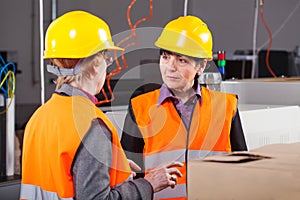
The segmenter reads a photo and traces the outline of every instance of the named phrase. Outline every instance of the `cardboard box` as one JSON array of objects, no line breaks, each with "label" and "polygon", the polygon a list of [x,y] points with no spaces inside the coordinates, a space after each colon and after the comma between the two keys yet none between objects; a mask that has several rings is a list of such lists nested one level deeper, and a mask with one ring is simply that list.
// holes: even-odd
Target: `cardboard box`
[{"label": "cardboard box", "polygon": [[257,149],[252,150],[248,152],[235,152],[224,155],[208,157],[202,160],[195,160],[188,163],[188,199],[195,200],[280,200],[300,200],[300,143],[293,143],[291,144],[275,144],[267,145]]}]

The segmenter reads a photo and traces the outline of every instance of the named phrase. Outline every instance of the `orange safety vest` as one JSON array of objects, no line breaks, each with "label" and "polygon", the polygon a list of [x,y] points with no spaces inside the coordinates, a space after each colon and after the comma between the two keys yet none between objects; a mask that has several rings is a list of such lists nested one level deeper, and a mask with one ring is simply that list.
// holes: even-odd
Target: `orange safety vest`
[{"label": "orange safety vest", "polygon": [[201,158],[212,155],[231,151],[230,136],[231,123],[237,108],[237,100],[236,95],[209,90],[203,87],[201,95],[202,99],[202,103],[196,103],[192,116],[190,127],[188,131],[170,99],[165,100],[161,105],[157,105],[160,89],[136,97],[131,100],[133,110],[137,124],[143,137],[145,143],[143,153],[146,173],[150,169],[163,163],[176,160],[183,162],[184,166],[178,168],[184,176],[178,179],[178,183],[174,189],[168,188],[155,194],[155,199],[186,199],[186,160]]},{"label": "orange safety vest", "polygon": [[101,110],[94,105],[89,99],[81,96],[74,96],[70,97],[53,94],[52,98],[45,104],[38,109],[31,118],[28,123],[25,130],[23,149],[22,170],[21,199],[34,199],[38,197],[43,197],[43,199],[56,199],[60,198],[67,199],[73,199],[74,195],[74,185],[71,170],[73,159],[81,142],[91,125],[92,119],[100,118],[107,126],[112,134],[112,162],[110,170],[110,186],[113,187],[127,180],[131,173],[129,165],[120,143],[117,132],[113,125]]}]

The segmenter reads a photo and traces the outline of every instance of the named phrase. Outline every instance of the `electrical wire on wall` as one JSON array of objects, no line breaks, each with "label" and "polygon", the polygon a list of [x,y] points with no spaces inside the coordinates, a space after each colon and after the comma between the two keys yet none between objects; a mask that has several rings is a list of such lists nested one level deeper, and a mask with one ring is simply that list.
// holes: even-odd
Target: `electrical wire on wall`
[{"label": "electrical wire on wall", "polygon": [[104,98],[104,99],[99,101],[97,104],[98,106],[102,104],[111,102],[114,100],[114,96],[110,83],[111,77],[120,73],[122,69],[128,68],[128,65],[124,54],[127,48],[131,47],[132,46],[140,44],[136,35],[136,29],[139,24],[145,21],[150,20],[152,19],[153,13],[153,0],[149,0],[149,15],[150,16],[139,19],[133,26],[130,16],[132,7],[136,2],[136,0],[132,0],[127,9],[127,13],[126,15],[128,24],[130,28],[131,32],[131,34],[125,38],[120,41],[120,42],[116,45],[121,47],[122,44],[132,38],[133,38],[134,41],[124,46],[123,49],[124,49],[121,54],[121,58],[123,63],[123,65],[121,65],[118,59],[117,53],[118,52],[114,51],[114,56],[117,67],[110,72],[106,77],[106,82],[110,98],[108,96],[103,86],[101,93],[103,94]]},{"label": "electrical wire on wall", "polygon": [[[290,14],[287,17],[282,23],[276,31],[274,31],[273,35],[272,33],[273,37],[274,38],[275,38],[279,32],[283,29],[288,22],[296,12],[299,9],[300,5],[300,0],[299,0],[297,4],[294,6],[292,11],[288,13]],[[268,45],[268,41],[267,41],[265,42],[261,45],[261,46],[257,48],[258,51],[262,49],[267,43]]]},{"label": "electrical wire on wall", "polygon": [[272,34],[264,18],[264,12],[263,8],[264,2],[263,0],[260,0],[260,17],[263,24],[268,34],[269,38],[269,42],[266,54],[266,59],[265,57],[266,62],[266,66],[268,70],[273,77],[277,77],[273,70],[272,69],[269,62],[270,51],[272,46],[272,40],[273,42]]},{"label": "electrical wire on wall", "polygon": [[15,121],[15,94],[16,76],[15,78],[16,68],[14,64],[15,63],[10,62],[6,63],[2,57],[0,55],[0,75],[1,79],[0,86],[1,90],[4,94],[5,99],[6,103],[6,108],[0,112],[2,114],[6,113],[6,123],[5,130],[6,128],[5,144],[6,160],[5,164],[6,168],[6,176],[10,176],[14,175],[14,151]]},{"label": "electrical wire on wall", "polygon": [[8,105],[5,110],[0,112],[0,114],[4,114],[7,111],[11,104],[14,97],[15,91],[16,80],[15,76],[16,70],[15,64],[12,62],[10,62],[6,63],[2,57],[1,55],[0,57],[0,76],[1,80],[0,87],[1,93],[3,93],[5,98],[8,99],[10,99],[10,101]]},{"label": "electrical wire on wall", "polygon": [[298,2],[291,12],[289,14],[287,17],[276,31],[272,34],[266,23],[264,18],[264,14],[263,10],[264,0],[259,0],[260,2],[260,16],[263,24],[267,31],[269,36],[269,40],[264,43],[259,47],[257,49],[258,53],[267,43],[268,45],[268,46],[266,54],[266,66],[268,70],[273,77],[277,77],[276,75],[271,68],[269,61],[270,50],[272,45],[273,38],[281,31],[291,18],[296,12],[300,6],[300,0]]}]

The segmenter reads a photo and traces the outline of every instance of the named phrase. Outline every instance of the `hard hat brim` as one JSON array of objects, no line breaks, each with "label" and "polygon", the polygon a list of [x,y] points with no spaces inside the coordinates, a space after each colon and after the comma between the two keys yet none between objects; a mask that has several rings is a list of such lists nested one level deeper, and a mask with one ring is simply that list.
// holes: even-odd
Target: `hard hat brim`
[{"label": "hard hat brim", "polygon": [[72,51],[63,50],[60,52],[56,50],[57,51],[49,51],[46,50],[45,49],[43,58],[45,59],[58,58],[80,58],[85,58],[93,55],[103,50],[111,50],[124,51],[124,49],[116,46],[115,45],[111,45],[108,43],[104,44],[106,45],[101,45],[97,48],[90,52],[88,52],[82,53],[81,51],[79,55],[77,51],[72,52]]}]

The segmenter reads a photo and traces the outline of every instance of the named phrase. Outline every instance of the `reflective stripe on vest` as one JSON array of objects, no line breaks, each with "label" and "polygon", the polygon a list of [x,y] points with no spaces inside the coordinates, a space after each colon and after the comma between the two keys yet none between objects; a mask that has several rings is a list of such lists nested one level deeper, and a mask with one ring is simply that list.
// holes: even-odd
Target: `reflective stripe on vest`
[{"label": "reflective stripe on vest", "polygon": [[91,125],[92,120],[99,118],[103,121],[111,132],[112,136],[112,162],[109,174],[110,176],[110,187],[114,187],[118,184],[127,180],[131,173],[129,165],[120,143],[117,132],[113,125],[101,110],[94,105],[90,100],[80,96],[74,96],[70,97],[53,94],[50,100],[36,111],[27,124],[25,131],[23,148],[21,198],[23,198],[23,194],[29,194],[30,192],[26,191],[28,185],[39,187],[44,191],[55,192],[59,198],[70,198],[74,197],[74,186],[71,171],[72,163],[77,150],[81,142]]},{"label": "reflective stripe on vest", "polygon": [[[188,142],[188,159],[195,159],[231,151],[230,134],[231,122],[236,112],[237,104],[237,99],[235,95],[227,94],[216,91],[212,91],[202,88],[201,96],[202,100],[201,104],[197,102],[193,110],[191,123],[188,130],[181,119],[174,105],[170,99],[166,99],[161,105],[157,105],[160,90],[156,90],[136,97],[131,100],[132,106],[136,121],[143,137],[145,144],[144,148],[145,168],[148,170],[160,164],[170,161],[179,160],[183,162],[184,166],[178,168],[182,173],[184,177],[178,178],[178,184],[186,184],[186,175],[185,154]],[[167,197],[182,197],[181,192],[177,192],[177,186],[174,189],[165,191]]]},{"label": "reflective stripe on vest", "polygon": [[[178,199],[180,198],[185,199],[186,195],[186,184],[177,184],[175,187],[174,189],[171,188],[169,187],[156,193],[154,193],[154,199],[168,199],[166,198]],[[175,189],[176,187],[176,190],[173,190]]]},{"label": "reflective stripe on vest", "polygon": [[[166,152],[162,152],[150,155],[144,157],[145,167],[146,170],[153,168],[162,164],[168,162],[174,161],[185,162],[185,149],[181,149],[179,150],[175,150]],[[188,160],[200,159],[209,156],[224,154],[224,152],[216,152],[201,150],[189,150],[188,153]]]},{"label": "reflective stripe on vest", "polygon": [[41,187],[36,186],[28,184],[22,184],[21,191],[21,199],[25,200],[39,200],[43,199],[56,200],[73,200],[73,198],[59,198],[57,194],[58,193],[46,191],[41,189]]}]

